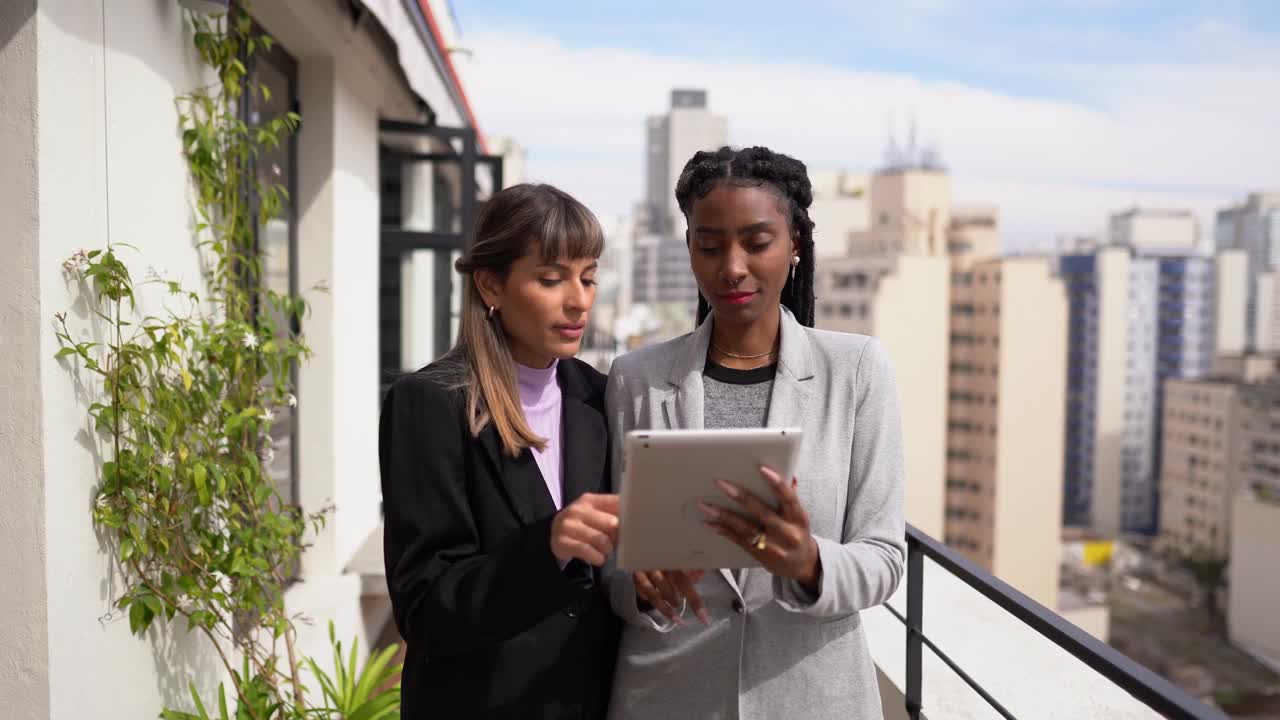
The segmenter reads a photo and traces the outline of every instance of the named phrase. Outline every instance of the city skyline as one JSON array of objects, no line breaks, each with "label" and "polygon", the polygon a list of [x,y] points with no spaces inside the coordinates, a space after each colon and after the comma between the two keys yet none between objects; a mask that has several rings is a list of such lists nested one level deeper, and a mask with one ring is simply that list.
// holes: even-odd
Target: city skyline
[{"label": "city skyline", "polygon": [[1023,13],[1006,3],[983,2],[962,12],[944,2],[916,2],[892,9],[857,4],[852,10],[811,2],[783,13],[753,14],[750,2],[733,14],[732,30],[709,24],[720,5],[666,12],[662,4],[639,11],[612,7],[574,8],[555,3],[533,11],[510,5],[458,5],[468,52],[455,54],[487,133],[518,133],[529,150],[529,178],[559,184],[601,213],[628,214],[641,198],[645,116],[663,111],[671,88],[707,89],[710,109],[729,118],[732,144],[765,144],[803,159],[813,170],[848,168],[865,172],[879,167],[890,130],[903,139],[914,118],[921,141],[935,143],[956,178],[955,200],[999,205],[1006,250],[1045,249],[1060,235],[1104,234],[1109,213],[1130,206],[1191,209],[1203,230],[1213,226],[1214,212],[1254,190],[1279,186],[1280,149],[1269,140],[1269,128],[1280,124],[1280,100],[1260,94],[1269,66],[1280,64],[1280,12],[1261,3],[1228,3],[1213,6],[1074,0]]}]

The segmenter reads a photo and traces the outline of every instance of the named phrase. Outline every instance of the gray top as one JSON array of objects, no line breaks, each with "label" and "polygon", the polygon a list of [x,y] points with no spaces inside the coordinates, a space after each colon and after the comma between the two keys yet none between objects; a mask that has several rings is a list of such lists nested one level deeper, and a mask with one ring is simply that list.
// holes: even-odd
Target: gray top
[{"label": "gray top", "polygon": [[748,370],[731,369],[708,359],[704,372],[704,429],[736,428],[756,428],[765,426],[776,368],[776,364]]}]

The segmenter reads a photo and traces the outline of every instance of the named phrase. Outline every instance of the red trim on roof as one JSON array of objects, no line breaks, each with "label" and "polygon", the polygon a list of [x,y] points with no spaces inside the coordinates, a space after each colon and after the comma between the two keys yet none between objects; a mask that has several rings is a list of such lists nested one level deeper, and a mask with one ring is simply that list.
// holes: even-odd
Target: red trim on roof
[{"label": "red trim on roof", "polygon": [[481,131],[463,85],[462,85],[448,48],[445,44],[442,34],[436,22],[428,0],[418,0],[418,4],[424,16],[444,60],[448,71],[460,95],[467,118],[476,133],[479,152],[484,155],[488,152],[486,139]]}]

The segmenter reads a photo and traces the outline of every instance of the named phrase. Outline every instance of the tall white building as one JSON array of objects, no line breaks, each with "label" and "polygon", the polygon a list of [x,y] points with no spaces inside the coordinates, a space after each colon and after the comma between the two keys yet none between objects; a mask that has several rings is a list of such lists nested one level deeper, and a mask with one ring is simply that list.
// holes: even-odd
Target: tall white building
[{"label": "tall white building", "polygon": [[647,231],[659,235],[684,235],[684,222],[674,197],[676,182],[685,164],[697,151],[716,149],[728,143],[728,123],[724,116],[714,114],[708,108],[707,91],[694,89],[676,89],[671,91],[669,111],[664,115],[649,116],[646,126],[646,205],[649,213],[645,223]]},{"label": "tall white building", "polygon": [[[1280,192],[1251,193],[1242,204],[1220,210],[1217,214],[1214,237],[1217,250],[1238,249],[1245,252],[1248,277],[1245,327],[1247,350],[1262,350],[1272,343],[1280,332],[1273,314],[1266,307],[1274,308],[1277,303],[1275,280],[1264,281],[1263,276],[1269,273],[1280,271]],[[1271,293],[1271,297],[1262,297],[1260,291]]]},{"label": "tall white building", "polygon": [[1069,325],[1064,520],[1071,525],[1087,526],[1112,538],[1123,532],[1152,533],[1157,527],[1157,484],[1160,468],[1159,442],[1162,404],[1161,383],[1169,378],[1199,378],[1210,372],[1215,353],[1231,350],[1221,342],[1235,343],[1230,334],[1217,334],[1218,317],[1243,314],[1242,297],[1229,271],[1240,267],[1228,253],[1226,260],[1189,255],[1150,257],[1124,245],[1109,245],[1093,253],[1063,256],[1060,262],[1069,297]]}]

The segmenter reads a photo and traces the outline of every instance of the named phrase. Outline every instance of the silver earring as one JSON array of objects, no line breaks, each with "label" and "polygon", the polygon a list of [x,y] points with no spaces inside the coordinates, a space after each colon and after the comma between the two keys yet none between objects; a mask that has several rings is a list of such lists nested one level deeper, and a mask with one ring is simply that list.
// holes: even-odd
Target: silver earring
[{"label": "silver earring", "polygon": [[488,318],[491,319],[493,318],[496,311],[496,306],[490,304],[488,311]]}]

